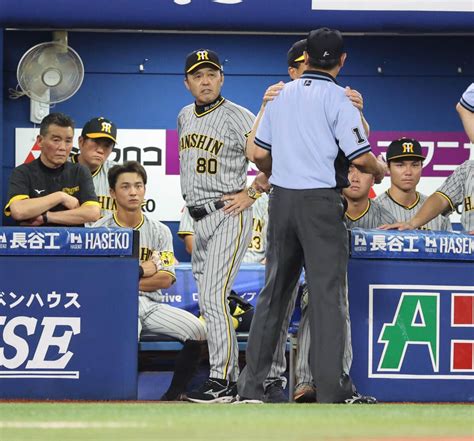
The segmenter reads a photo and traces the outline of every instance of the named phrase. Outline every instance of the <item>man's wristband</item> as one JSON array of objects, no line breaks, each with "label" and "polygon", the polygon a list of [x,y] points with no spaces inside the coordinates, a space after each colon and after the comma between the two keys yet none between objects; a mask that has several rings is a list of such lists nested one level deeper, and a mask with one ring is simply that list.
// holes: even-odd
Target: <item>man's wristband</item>
[{"label": "man's wristband", "polygon": [[140,264],[139,266],[139,277],[140,279],[143,278],[144,274],[144,270],[142,266]]},{"label": "man's wristband", "polygon": [[48,223],[48,219],[47,212],[44,212],[42,215],[43,224],[47,224]]}]

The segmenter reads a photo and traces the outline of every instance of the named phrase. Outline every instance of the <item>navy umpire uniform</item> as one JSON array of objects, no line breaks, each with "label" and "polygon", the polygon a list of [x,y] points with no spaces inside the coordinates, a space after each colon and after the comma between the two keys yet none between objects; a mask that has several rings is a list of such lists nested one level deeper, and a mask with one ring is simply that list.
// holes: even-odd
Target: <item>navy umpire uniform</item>
[{"label": "navy umpire uniform", "polygon": [[343,40],[339,31],[323,28],[309,32],[305,60],[308,68],[300,79],[287,83],[275,100],[268,102],[262,118],[254,124],[255,136],[255,161],[259,169],[269,175],[274,191],[270,194],[266,278],[266,283],[259,297],[249,336],[247,352],[247,365],[238,380],[239,399],[243,401],[261,399],[263,392],[263,382],[270,368],[279,333],[293,290],[304,265],[309,291],[309,311],[311,336],[310,365],[317,389],[318,401],[325,403],[370,403],[376,401],[371,397],[364,397],[356,393],[349,375],[343,372],[343,358],[346,341],[346,316],[347,312],[346,279],[348,256],[348,235],[344,220],[344,206],[341,190],[348,185],[348,167],[350,162],[365,172],[374,174],[377,183],[381,181],[386,171],[386,165],[373,155],[362,125],[360,115],[335,79],[343,65],[347,54],[343,51]]}]

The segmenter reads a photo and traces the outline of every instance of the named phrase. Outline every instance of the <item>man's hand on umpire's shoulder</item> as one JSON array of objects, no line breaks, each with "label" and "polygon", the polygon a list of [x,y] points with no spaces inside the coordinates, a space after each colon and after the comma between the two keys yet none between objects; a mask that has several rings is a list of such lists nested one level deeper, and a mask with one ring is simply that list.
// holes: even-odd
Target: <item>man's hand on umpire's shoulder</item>
[{"label": "man's hand on umpire's shoulder", "polygon": [[263,97],[263,105],[264,105],[269,101],[271,101],[277,97],[283,88],[285,84],[283,81],[281,81],[277,83],[272,85],[267,88]]},{"label": "man's hand on umpire's shoulder", "polygon": [[357,90],[353,89],[352,89],[348,86],[346,86],[345,91],[346,96],[347,96],[353,105],[361,112],[363,111],[364,104],[363,103],[363,96]]}]

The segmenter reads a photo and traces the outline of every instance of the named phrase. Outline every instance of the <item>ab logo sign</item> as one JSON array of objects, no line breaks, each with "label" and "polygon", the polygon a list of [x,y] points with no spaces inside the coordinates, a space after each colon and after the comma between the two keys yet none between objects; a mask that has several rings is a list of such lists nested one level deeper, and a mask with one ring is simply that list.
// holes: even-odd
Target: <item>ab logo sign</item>
[{"label": "ab logo sign", "polygon": [[463,380],[474,379],[474,286],[405,285],[369,285],[369,349],[368,374],[370,378],[374,378]]}]

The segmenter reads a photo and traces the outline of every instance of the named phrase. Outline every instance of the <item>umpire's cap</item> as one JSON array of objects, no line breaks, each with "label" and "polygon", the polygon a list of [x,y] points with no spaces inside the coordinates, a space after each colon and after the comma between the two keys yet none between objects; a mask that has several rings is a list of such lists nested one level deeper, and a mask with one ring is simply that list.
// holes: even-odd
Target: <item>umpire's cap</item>
[{"label": "umpire's cap", "polygon": [[344,52],[344,45],[341,33],[337,30],[326,28],[315,29],[309,32],[307,39],[307,46],[306,50],[310,58],[317,61],[326,61],[338,59]]},{"label": "umpire's cap", "polygon": [[111,121],[103,117],[95,117],[88,121],[84,126],[82,130],[82,136],[94,139],[101,138],[107,138],[111,139],[116,144],[117,132],[117,128],[115,124]]},{"label": "umpire's cap", "polygon": [[398,159],[402,160],[411,158],[424,160],[427,157],[422,153],[422,149],[420,143],[416,139],[408,138],[403,137],[403,138],[398,139],[391,142],[387,150],[386,157],[387,161]]},{"label": "umpire's cap", "polygon": [[215,69],[222,70],[222,67],[217,53],[211,50],[207,49],[198,49],[188,54],[186,58],[185,69],[185,74],[189,74],[198,69],[204,67],[210,67]]},{"label": "umpire's cap", "polygon": [[304,61],[304,52],[306,49],[306,39],[302,39],[294,43],[289,50],[287,54],[287,58],[288,66],[292,66],[294,67],[299,63]]}]

